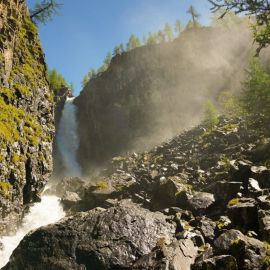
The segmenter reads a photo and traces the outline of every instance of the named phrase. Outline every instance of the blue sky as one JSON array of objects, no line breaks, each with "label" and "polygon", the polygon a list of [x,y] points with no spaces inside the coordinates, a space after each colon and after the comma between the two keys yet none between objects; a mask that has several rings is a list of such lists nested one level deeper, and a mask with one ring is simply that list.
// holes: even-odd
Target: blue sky
[{"label": "blue sky", "polygon": [[[55,68],[65,77],[68,82],[74,83],[76,96],[81,89],[81,82],[84,75],[91,68],[98,68],[102,63],[107,53],[120,43],[126,44],[131,34],[135,34],[141,38],[149,33],[162,29],[165,23],[167,22],[173,25],[178,18],[184,25],[190,18],[186,11],[191,3],[194,5],[201,15],[200,20],[201,23],[207,25],[211,15],[209,10],[210,6],[207,0],[59,0],[63,5],[59,16],[55,17],[51,22],[44,26],[39,26],[42,44],[45,52],[47,64],[51,68]],[[28,4],[31,8],[38,0],[27,0]]]}]

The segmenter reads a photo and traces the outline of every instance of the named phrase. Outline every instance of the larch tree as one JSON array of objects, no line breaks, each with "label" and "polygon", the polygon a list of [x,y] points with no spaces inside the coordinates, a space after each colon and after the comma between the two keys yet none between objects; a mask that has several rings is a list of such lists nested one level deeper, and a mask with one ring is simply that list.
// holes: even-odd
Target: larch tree
[{"label": "larch tree", "polygon": [[42,23],[40,24],[45,24],[52,19],[52,17],[59,14],[59,10],[61,6],[56,0],[43,0],[43,1],[36,3],[33,9],[30,9],[30,16],[33,21],[37,24]]}]

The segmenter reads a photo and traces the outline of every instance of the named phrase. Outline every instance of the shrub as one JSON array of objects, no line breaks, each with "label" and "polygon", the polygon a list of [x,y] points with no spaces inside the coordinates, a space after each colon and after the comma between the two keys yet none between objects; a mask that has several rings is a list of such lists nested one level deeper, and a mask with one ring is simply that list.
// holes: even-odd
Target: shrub
[{"label": "shrub", "polygon": [[204,123],[207,127],[208,128],[212,130],[214,127],[218,122],[218,116],[217,111],[214,105],[211,101],[208,101],[205,106],[204,119]]}]

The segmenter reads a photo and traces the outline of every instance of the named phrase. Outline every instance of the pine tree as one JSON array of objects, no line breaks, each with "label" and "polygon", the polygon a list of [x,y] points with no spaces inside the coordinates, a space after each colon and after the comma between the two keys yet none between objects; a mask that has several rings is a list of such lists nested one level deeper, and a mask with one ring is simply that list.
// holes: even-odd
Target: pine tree
[{"label": "pine tree", "polygon": [[50,87],[54,92],[56,94],[58,90],[59,90],[64,87],[67,87],[68,85],[66,81],[63,76],[56,71],[56,69],[52,69],[47,72],[47,79]]},{"label": "pine tree", "polygon": [[59,10],[61,6],[56,0],[42,0],[42,1],[36,4],[34,8],[30,10],[30,16],[33,21],[37,24],[40,23],[45,24],[52,19],[53,16],[59,14]]},{"label": "pine tree", "polygon": [[188,13],[190,14],[192,18],[192,22],[195,24],[197,21],[197,20],[200,16],[200,15],[196,10],[193,5],[190,5],[189,9],[187,10],[187,14]]},{"label": "pine tree", "polygon": [[129,41],[127,45],[127,50],[131,50],[141,46],[141,44],[140,39],[133,34],[132,34],[129,39]]},{"label": "pine tree", "polygon": [[180,20],[177,20],[175,24],[175,32],[178,37],[181,33],[182,31],[182,26]]},{"label": "pine tree", "polygon": [[163,31],[167,41],[170,42],[172,41],[174,37],[172,28],[167,22],[164,27],[164,30]]}]

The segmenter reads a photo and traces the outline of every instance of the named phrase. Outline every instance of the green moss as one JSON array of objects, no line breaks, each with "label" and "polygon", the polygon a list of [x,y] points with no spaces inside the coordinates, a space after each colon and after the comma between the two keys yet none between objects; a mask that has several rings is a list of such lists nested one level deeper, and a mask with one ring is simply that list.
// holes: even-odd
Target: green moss
[{"label": "green moss", "polygon": [[108,183],[104,180],[103,179],[96,182],[96,188],[99,190],[104,190],[108,188]]},{"label": "green moss", "polygon": [[238,204],[239,202],[239,198],[235,198],[231,200],[230,200],[228,204],[228,206],[233,206]]},{"label": "green moss", "polygon": [[31,93],[31,91],[29,87],[21,84],[15,84],[14,87],[14,89],[18,91],[22,96],[29,96]]},{"label": "green moss", "polygon": [[0,182],[0,195],[1,195],[6,198],[11,199],[12,195],[11,193],[12,189],[12,185],[10,183],[6,182]]}]

